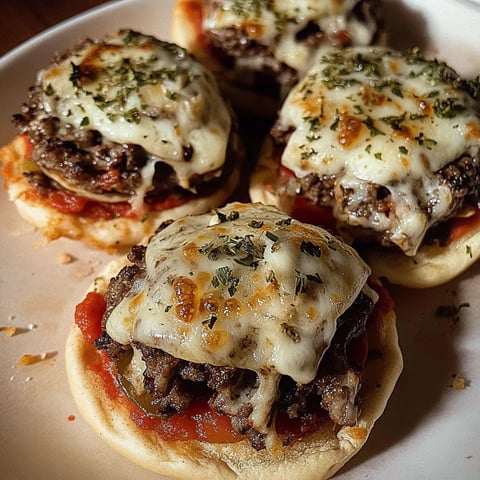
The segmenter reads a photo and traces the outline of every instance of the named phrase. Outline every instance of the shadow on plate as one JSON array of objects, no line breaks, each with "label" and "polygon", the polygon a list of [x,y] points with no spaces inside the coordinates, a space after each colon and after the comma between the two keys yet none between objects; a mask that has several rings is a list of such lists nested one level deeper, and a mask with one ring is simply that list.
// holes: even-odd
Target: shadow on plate
[{"label": "shadow on plate", "polygon": [[431,289],[413,290],[387,285],[397,305],[397,322],[400,341],[404,359],[404,369],[384,413],[377,422],[366,445],[340,472],[345,473],[404,441],[417,429],[422,428],[422,424],[431,423],[436,410],[449,393],[454,378],[462,369],[461,360],[458,355],[457,344],[463,333],[462,314],[465,300],[462,296],[461,283],[480,273],[480,264],[472,268],[459,278],[446,285]]}]

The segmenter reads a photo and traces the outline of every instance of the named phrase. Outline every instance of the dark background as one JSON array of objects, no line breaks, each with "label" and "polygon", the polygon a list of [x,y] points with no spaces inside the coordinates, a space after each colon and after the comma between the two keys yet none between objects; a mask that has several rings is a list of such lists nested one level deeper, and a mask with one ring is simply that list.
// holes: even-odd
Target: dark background
[{"label": "dark background", "polygon": [[8,0],[2,3],[2,12],[0,16],[0,57],[4,54],[27,39],[56,24],[64,20],[77,14],[106,2],[105,0]]}]

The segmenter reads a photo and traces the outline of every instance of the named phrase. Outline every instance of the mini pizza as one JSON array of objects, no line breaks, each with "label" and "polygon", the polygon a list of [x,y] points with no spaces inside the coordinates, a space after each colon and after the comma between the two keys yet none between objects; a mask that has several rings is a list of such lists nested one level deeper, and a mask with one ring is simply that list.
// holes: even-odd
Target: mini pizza
[{"label": "mini pizza", "polygon": [[346,240],[361,248],[374,272],[392,282],[412,287],[426,287],[443,283],[455,277],[480,257],[480,213],[478,209],[480,182],[480,118],[475,83],[462,80],[455,71],[439,61],[425,59],[416,48],[404,53],[380,47],[353,47],[348,49],[325,52],[287,98],[269,135],[250,184],[252,200],[275,204],[295,217],[332,228]]},{"label": "mini pizza", "polygon": [[88,39],[61,55],[57,55],[50,66],[40,72],[20,113],[12,117],[19,134],[11,143],[0,150],[2,170],[9,196],[25,219],[37,227],[50,239],[65,236],[107,249],[133,245],[149,234],[166,218],[175,218],[190,213],[201,213],[224,203],[236,187],[243,154],[235,119],[220,93],[213,75],[182,48],[130,30],[123,30],[97,41]]},{"label": "mini pizza", "polygon": [[304,0],[295,2],[282,0],[265,1],[241,0],[177,0],[174,7],[172,23],[172,37],[174,41],[191,51],[215,72],[223,89],[234,106],[243,111],[264,117],[272,116],[291,88],[304,74],[317,52],[325,46],[344,47],[350,45],[368,45],[378,41],[383,30],[383,16],[380,2],[376,0]]},{"label": "mini pizza", "polygon": [[83,416],[107,443],[135,462],[162,475],[183,479],[285,479],[294,474],[305,480],[329,478],[360,449],[384,409],[403,366],[396,332],[394,306],[385,289],[370,276],[370,269],[352,248],[321,228],[298,222],[270,205],[234,203],[213,212],[184,218],[162,226],[145,245],[133,247],[127,258],[114,260],[97,279],[84,299],[76,308],[75,319],[66,347],[67,370],[72,393]]}]

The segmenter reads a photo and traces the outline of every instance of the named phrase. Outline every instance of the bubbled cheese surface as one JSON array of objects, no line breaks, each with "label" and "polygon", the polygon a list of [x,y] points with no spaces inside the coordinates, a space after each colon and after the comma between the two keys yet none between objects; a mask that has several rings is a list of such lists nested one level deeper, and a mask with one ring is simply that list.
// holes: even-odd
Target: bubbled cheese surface
[{"label": "bubbled cheese surface", "polygon": [[364,287],[370,270],[353,250],[318,227],[305,225],[291,219],[272,207],[234,203],[216,213],[189,217],[175,222],[154,236],[149,243],[146,252],[146,276],[137,280],[132,290],[114,310],[108,319],[107,330],[111,337],[124,345],[136,341],[161,349],[178,358],[194,362],[251,369],[275,382],[279,375],[288,375],[300,383],[309,383],[315,376],[318,365],[335,332],[337,319],[352,303]]},{"label": "bubbled cheese surface", "polygon": [[[456,73],[447,66],[435,61],[427,61],[413,51],[406,55],[382,48],[357,47],[339,51],[333,51],[321,54],[303,79],[290,93],[280,113],[279,122],[285,129],[293,129],[280,161],[300,178],[311,172],[336,178],[334,214],[343,222],[376,230],[390,232],[392,241],[410,255],[416,252],[427,229],[441,219],[450,214],[452,201],[450,189],[440,181],[435,172],[465,154],[473,156],[479,155],[480,137],[480,122],[477,111],[478,106],[461,85]],[[387,215],[380,212],[367,216],[342,211],[338,197],[353,204],[362,202],[369,185],[385,186],[392,195],[394,209]]]},{"label": "bubbled cheese surface", "polygon": [[[87,44],[47,70],[41,72],[39,80],[43,90],[43,103],[46,114],[57,117],[63,125],[76,128],[97,130],[110,142],[136,144],[142,146],[151,156],[151,163],[160,160],[170,165],[175,170],[181,187],[190,188],[190,176],[219,170],[223,166],[230,129],[230,115],[221,98],[211,74],[207,71],[181,48],[125,29],[94,44]],[[144,183],[140,188],[147,192],[150,187],[154,169],[147,163],[143,177]],[[184,158],[184,146],[193,151],[191,158]]]}]

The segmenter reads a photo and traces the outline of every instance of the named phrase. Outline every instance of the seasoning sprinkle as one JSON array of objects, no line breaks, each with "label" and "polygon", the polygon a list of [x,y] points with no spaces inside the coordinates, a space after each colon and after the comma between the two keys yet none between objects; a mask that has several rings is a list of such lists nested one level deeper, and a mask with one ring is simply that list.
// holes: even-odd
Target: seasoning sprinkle
[{"label": "seasoning sprinkle", "polygon": [[300,246],[302,252],[307,254],[311,256],[320,257],[321,255],[321,248],[317,245],[316,245],[309,241],[302,241],[301,245]]}]

